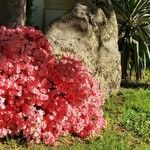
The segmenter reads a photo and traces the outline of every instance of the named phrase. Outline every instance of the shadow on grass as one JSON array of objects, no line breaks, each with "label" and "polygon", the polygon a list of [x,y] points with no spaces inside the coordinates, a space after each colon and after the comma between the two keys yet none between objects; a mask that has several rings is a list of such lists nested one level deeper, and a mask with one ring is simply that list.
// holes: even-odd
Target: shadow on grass
[{"label": "shadow on grass", "polygon": [[15,142],[15,144],[25,147],[27,147],[27,142],[25,138],[23,137],[22,132],[21,134],[17,136],[13,136],[9,135],[6,137],[0,139],[0,143],[5,144],[10,144],[8,143],[12,144],[10,143]]},{"label": "shadow on grass", "polygon": [[123,88],[127,88],[138,89],[142,88],[143,89],[150,89],[150,83],[142,82],[128,81],[122,81],[121,84],[122,89]]}]

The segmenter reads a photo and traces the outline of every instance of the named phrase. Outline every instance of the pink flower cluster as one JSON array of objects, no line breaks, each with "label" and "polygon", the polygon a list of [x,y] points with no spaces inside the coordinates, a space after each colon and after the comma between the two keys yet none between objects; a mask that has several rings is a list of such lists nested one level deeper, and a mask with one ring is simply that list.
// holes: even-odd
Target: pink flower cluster
[{"label": "pink flower cluster", "polygon": [[92,76],[90,71],[82,65],[82,62],[70,55],[68,56],[63,56],[58,62],[52,53],[52,49],[47,40],[41,32],[36,30],[33,28],[23,27],[19,27],[16,29],[7,29],[1,26],[0,31],[0,139],[8,135],[19,135],[21,132],[28,142],[35,143],[43,142],[46,144],[54,144],[60,136],[66,135],[69,133],[82,137],[98,134],[105,125],[105,121],[103,118],[103,113],[100,107],[104,102],[101,91],[97,83]]}]

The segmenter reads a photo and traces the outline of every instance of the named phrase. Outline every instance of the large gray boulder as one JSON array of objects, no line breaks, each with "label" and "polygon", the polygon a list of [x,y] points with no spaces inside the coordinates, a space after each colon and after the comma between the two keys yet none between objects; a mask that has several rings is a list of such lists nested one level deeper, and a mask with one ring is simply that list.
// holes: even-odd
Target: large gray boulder
[{"label": "large gray boulder", "polygon": [[72,52],[70,53],[76,54],[79,58],[83,60],[86,66],[90,67],[93,71],[93,75],[97,78],[103,91],[106,97],[111,93],[118,90],[120,86],[121,75],[120,56],[118,49],[117,43],[118,39],[118,30],[117,26],[116,17],[109,0],[80,0],[75,2],[74,9],[73,7],[72,11],[58,19],[53,22],[48,29],[47,34],[50,43],[52,44],[55,54],[59,56],[65,53]]}]

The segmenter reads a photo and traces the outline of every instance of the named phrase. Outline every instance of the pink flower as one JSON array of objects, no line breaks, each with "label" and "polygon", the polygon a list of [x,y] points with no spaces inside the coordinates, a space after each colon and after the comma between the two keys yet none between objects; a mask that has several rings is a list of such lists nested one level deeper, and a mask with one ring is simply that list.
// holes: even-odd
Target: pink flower
[{"label": "pink flower", "polygon": [[52,48],[48,41],[40,31],[38,31],[31,27],[19,27],[16,29],[8,29],[4,27],[0,27],[0,138],[6,137],[8,135],[19,135],[21,132],[28,142],[33,143],[38,143],[43,142],[46,144],[55,144],[59,137],[72,133],[80,137],[85,137],[100,133],[106,123],[103,117],[103,113],[100,108],[104,101],[101,90],[97,82],[92,75],[90,70],[83,65],[81,61],[76,58],[72,55],[63,56],[58,62],[52,53]]}]

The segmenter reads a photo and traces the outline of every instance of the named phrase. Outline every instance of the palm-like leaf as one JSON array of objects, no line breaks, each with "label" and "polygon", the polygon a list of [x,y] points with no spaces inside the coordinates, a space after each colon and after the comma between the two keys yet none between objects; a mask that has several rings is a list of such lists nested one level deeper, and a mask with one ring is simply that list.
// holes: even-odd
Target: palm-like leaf
[{"label": "palm-like leaf", "polygon": [[122,78],[126,79],[128,66],[133,69],[133,67],[136,73],[136,79],[138,80],[140,77],[141,72],[146,68],[150,61],[150,10],[150,0],[112,0],[113,5],[116,12],[119,28],[119,50],[121,51],[122,55],[122,73],[124,77]]}]

